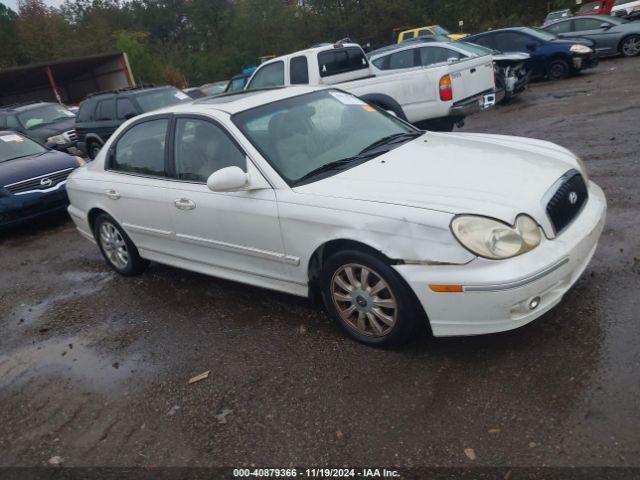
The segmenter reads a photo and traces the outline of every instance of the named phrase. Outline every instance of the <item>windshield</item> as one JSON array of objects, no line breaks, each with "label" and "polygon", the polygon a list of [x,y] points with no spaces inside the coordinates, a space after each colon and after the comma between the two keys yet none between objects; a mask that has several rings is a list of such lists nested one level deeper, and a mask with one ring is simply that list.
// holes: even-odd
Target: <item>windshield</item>
[{"label": "windshield", "polygon": [[527,27],[522,29],[522,31],[529,34],[534,37],[544,41],[550,41],[554,40],[558,38],[556,35],[540,29]]},{"label": "windshield", "polygon": [[[338,161],[356,157],[380,140],[404,134],[415,134],[419,132],[391,115],[382,112],[349,94],[334,90],[325,90],[286,99],[236,114],[232,119],[237,126],[285,180],[292,185],[313,171]],[[367,153],[367,159],[384,152],[376,148]]]},{"label": "windshield", "polygon": [[146,93],[142,93],[136,96],[136,100],[144,112],[148,112],[154,110],[178,103],[189,101],[190,97],[180,90],[176,88],[164,88],[166,89],[152,90]]},{"label": "windshield", "polygon": [[44,106],[27,110],[17,115],[18,118],[22,124],[27,130],[40,127],[46,125],[55,123],[75,117],[75,114],[63,106],[55,104],[49,104]]},{"label": "windshield", "polygon": [[435,25],[430,27],[429,27],[434,33],[436,35],[442,35],[447,36],[451,33],[439,25]]},{"label": "windshield", "polygon": [[36,142],[17,134],[0,134],[0,163],[17,158],[36,155],[44,153],[48,150]]}]

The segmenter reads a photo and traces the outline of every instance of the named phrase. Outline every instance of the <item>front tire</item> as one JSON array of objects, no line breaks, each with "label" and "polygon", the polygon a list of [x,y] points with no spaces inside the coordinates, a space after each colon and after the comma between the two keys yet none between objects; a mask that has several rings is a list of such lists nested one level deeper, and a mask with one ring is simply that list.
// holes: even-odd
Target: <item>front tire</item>
[{"label": "front tire", "polygon": [[143,272],[149,265],[148,261],[140,257],[137,249],[126,233],[110,215],[102,213],[98,216],[94,225],[94,235],[103,256],[111,268],[121,275],[128,276],[134,276]]},{"label": "front tire", "polygon": [[336,253],[326,261],[320,280],[323,301],[328,312],[352,338],[367,345],[383,347],[401,345],[412,337],[423,319],[412,291],[404,282],[396,271],[379,258],[357,250]]},{"label": "front tire", "polygon": [[570,67],[567,61],[561,59],[557,59],[550,62],[547,68],[547,75],[550,80],[559,80],[564,79],[568,77],[571,71]]},{"label": "front tire", "polygon": [[623,56],[628,57],[632,57],[640,55],[640,35],[630,35],[622,40],[620,47],[620,52]]}]

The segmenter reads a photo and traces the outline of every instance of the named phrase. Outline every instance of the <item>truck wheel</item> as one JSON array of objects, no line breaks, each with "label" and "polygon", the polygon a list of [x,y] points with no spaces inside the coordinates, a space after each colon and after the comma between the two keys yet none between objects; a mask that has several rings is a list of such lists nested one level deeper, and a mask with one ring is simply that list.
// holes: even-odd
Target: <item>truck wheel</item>
[{"label": "truck wheel", "polygon": [[568,63],[564,60],[560,59],[552,60],[548,65],[547,70],[547,75],[550,80],[558,80],[563,79],[568,77],[570,72],[570,67]]},{"label": "truck wheel", "polygon": [[375,256],[356,250],[348,250],[333,255],[325,263],[320,280],[323,300],[327,311],[353,339],[368,345],[384,347],[402,344],[411,338],[424,318],[416,306],[416,301],[412,291],[402,280],[398,273],[383,261]]},{"label": "truck wheel", "polygon": [[622,55],[626,57],[631,57],[636,56],[640,54],[640,35],[630,35],[622,40],[621,44],[619,49]]},{"label": "truck wheel", "polygon": [[98,154],[101,148],[101,145],[96,141],[90,141],[87,148],[87,153],[90,159],[94,160]]},{"label": "truck wheel", "polygon": [[126,233],[110,215],[103,213],[98,216],[94,225],[94,236],[103,255],[110,267],[118,273],[124,276],[134,276],[143,272],[149,266],[149,261],[140,257],[137,249]]}]

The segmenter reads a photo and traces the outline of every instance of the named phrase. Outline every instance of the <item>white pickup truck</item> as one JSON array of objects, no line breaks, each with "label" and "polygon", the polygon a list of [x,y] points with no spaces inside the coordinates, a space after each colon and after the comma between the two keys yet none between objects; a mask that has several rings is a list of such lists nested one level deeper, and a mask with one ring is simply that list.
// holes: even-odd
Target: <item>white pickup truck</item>
[{"label": "white pickup truck", "polygon": [[386,110],[392,111],[399,117],[425,129],[451,131],[456,124],[460,125],[464,118],[495,102],[495,85],[492,55],[481,56],[450,64],[411,70],[377,77],[372,74],[366,55],[359,45],[350,43],[322,44],[323,45],[275,58],[262,64],[253,74],[245,88],[249,90],[277,86],[302,85],[334,85]]}]

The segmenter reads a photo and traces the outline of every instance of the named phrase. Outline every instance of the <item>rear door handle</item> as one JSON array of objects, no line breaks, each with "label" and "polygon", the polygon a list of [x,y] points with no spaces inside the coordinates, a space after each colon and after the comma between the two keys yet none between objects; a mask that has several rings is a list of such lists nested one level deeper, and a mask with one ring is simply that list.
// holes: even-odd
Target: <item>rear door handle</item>
[{"label": "rear door handle", "polygon": [[192,210],[196,208],[196,204],[193,201],[186,198],[181,198],[174,200],[174,204],[178,209],[183,210]]},{"label": "rear door handle", "polygon": [[106,193],[107,197],[113,200],[116,200],[120,198],[121,196],[118,192],[112,189],[110,189],[106,191]]},{"label": "rear door handle", "polygon": [[472,74],[476,72],[476,68],[472,68],[470,71]]}]

